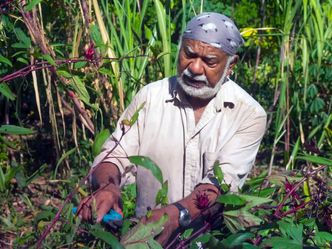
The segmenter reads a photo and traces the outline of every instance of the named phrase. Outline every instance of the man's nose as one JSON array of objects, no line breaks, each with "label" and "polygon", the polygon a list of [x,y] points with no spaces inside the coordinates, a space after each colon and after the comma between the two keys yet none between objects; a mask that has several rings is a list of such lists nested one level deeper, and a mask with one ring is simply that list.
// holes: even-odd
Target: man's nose
[{"label": "man's nose", "polygon": [[204,72],[203,63],[200,58],[196,58],[194,59],[193,59],[189,65],[189,67],[188,68],[193,75],[200,75],[204,74]]}]

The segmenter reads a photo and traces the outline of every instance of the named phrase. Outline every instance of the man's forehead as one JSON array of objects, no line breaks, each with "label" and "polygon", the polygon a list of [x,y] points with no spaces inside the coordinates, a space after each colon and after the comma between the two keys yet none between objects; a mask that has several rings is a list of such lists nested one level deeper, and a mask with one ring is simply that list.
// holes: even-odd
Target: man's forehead
[{"label": "man's forehead", "polygon": [[215,58],[220,55],[226,55],[226,53],[212,46],[211,45],[200,41],[187,39],[183,39],[182,47],[191,53],[196,53],[203,48],[207,52],[209,52],[204,56],[208,57]]}]

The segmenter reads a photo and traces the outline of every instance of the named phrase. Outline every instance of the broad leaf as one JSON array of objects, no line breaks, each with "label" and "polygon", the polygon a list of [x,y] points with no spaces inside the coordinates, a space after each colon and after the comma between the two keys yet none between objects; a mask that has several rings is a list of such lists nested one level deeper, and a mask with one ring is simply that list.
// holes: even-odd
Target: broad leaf
[{"label": "broad leaf", "polygon": [[53,58],[48,54],[44,54],[43,53],[42,58],[47,61],[50,65],[54,66],[58,66],[57,65]]},{"label": "broad leaf", "polygon": [[[141,223],[138,224],[132,229],[121,239],[121,243],[127,248],[128,245],[133,245],[139,243],[143,242],[142,241],[146,242],[158,235],[163,229],[164,224],[166,223],[168,219],[168,215],[165,215],[160,218],[160,220],[154,223],[143,224]],[[134,248],[136,247],[131,247]]]},{"label": "broad leaf", "polygon": [[14,125],[3,125],[1,126],[0,127],[0,133],[12,135],[28,135],[33,134],[36,132],[30,129]]},{"label": "broad leaf", "polygon": [[75,62],[74,64],[74,68],[77,69],[79,69],[85,66],[87,63],[86,61],[78,61],[80,62]]},{"label": "broad leaf", "polygon": [[256,196],[246,195],[240,194],[239,197],[240,197],[246,201],[246,205],[245,205],[244,209],[248,210],[253,207],[261,205],[267,203],[272,202],[273,200],[269,198],[258,197]]},{"label": "broad leaf", "polygon": [[261,224],[262,220],[258,217],[250,213],[242,208],[243,209],[236,210],[224,211],[223,214],[226,225],[232,233],[235,233],[240,230],[243,230],[248,227],[257,226]]},{"label": "broad leaf", "polygon": [[317,245],[322,247],[327,246],[327,244],[331,242],[332,240],[332,233],[330,232],[324,232],[318,231],[320,232],[317,232],[314,238],[314,241],[315,239]]},{"label": "broad leaf", "polygon": [[6,64],[12,67],[13,66],[10,60],[9,60],[5,57],[0,54],[0,63],[5,64]]},{"label": "broad leaf", "polygon": [[221,169],[219,161],[216,161],[214,164],[213,169],[214,175],[216,178],[220,186],[223,183],[224,179],[224,175]]},{"label": "broad leaf", "polygon": [[162,204],[160,205],[164,206],[168,204],[168,181],[165,181],[162,185],[161,189],[159,189],[158,193],[157,191],[156,200],[156,205]]},{"label": "broad leaf", "polygon": [[246,240],[254,237],[254,234],[249,232],[245,233],[241,233],[233,234],[229,236],[221,241],[222,245],[226,248],[233,248],[237,246],[241,246],[243,242],[247,241]]},{"label": "broad leaf", "polygon": [[66,78],[72,78],[72,75],[68,72],[64,70],[57,70],[57,72],[56,70],[57,74]]},{"label": "broad leaf", "polygon": [[108,129],[104,129],[96,135],[94,142],[92,146],[93,155],[96,156],[100,153],[103,145],[110,135],[110,133]]},{"label": "broad leaf", "polygon": [[8,85],[5,83],[0,83],[0,93],[2,94],[10,100],[15,100],[15,96],[16,97],[12,92]]},{"label": "broad leaf", "polygon": [[163,184],[163,178],[162,173],[160,169],[155,162],[153,162],[150,158],[143,156],[130,156],[128,158],[130,162],[136,165],[139,165],[151,171],[151,172],[156,179],[162,184]]},{"label": "broad leaf", "polygon": [[101,34],[99,29],[97,25],[91,25],[90,27],[90,31],[91,37],[95,44],[99,47],[103,45],[103,42]]},{"label": "broad leaf", "polygon": [[42,0],[32,0],[28,3],[30,4],[28,4],[24,7],[24,11],[25,11],[27,12],[32,10],[38,3],[42,2]]},{"label": "broad leaf", "polygon": [[139,114],[140,110],[142,110],[145,104],[145,102],[143,102],[138,108],[133,115],[130,120],[130,126],[131,126],[137,121]]},{"label": "broad leaf", "polygon": [[150,248],[147,242],[139,242],[125,246],[125,249],[150,249]]},{"label": "broad leaf", "polygon": [[[31,40],[22,29],[18,28],[15,28],[14,31],[17,37],[20,42],[19,44],[21,44],[16,46],[21,46],[21,48],[30,48],[31,46]],[[15,47],[13,43],[12,47]]]},{"label": "broad leaf", "polygon": [[298,224],[300,225],[291,222],[287,222],[283,220],[282,220],[278,222],[280,231],[283,235],[288,237],[292,239],[298,243],[298,244],[302,245],[303,239],[303,226],[302,224]]},{"label": "broad leaf", "polygon": [[302,244],[299,244],[295,241],[288,238],[280,237],[274,237],[272,238],[267,240],[262,243],[262,247],[267,246],[272,247],[272,249],[286,249],[284,248],[291,249],[301,249],[303,248]]},{"label": "broad leaf", "polygon": [[238,195],[228,193],[230,194],[224,194],[218,197],[217,202],[222,203],[226,205],[237,206],[241,206],[245,204],[246,202],[246,200],[242,198]]},{"label": "broad leaf", "polygon": [[78,95],[81,100],[86,103],[89,104],[90,100],[90,97],[88,92],[85,86],[85,85],[78,76],[73,76],[73,78],[70,84],[73,88],[74,90]]},{"label": "broad leaf", "polygon": [[124,248],[120,243],[116,237],[111,233],[100,229],[96,229],[91,231],[91,234],[107,243],[107,244],[111,246],[112,249],[124,249]]},{"label": "broad leaf", "polygon": [[314,163],[319,164],[330,166],[332,166],[332,160],[327,158],[316,156],[308,155],[304,155],[306,156],[298,156],[297,159],[300,159]]},{"label": "broad leaf", "polygon": [[191,235],[193,231],[193,228],[188,228],[190,229],[187,229],[181,234],[180,239],[183,240],[188,239]]}]

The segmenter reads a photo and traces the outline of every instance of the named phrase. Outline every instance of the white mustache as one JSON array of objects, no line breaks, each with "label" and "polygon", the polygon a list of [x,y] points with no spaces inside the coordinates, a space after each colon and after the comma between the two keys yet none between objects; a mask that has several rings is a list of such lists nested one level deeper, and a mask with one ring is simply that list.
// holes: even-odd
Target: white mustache
[{"label": "white mustache", "polygon": [[184,75],[196,81],[200,81],[206,83],[204,84],[209,85],[209,83],[205,75],[204,74],[200,75],[198,75],[194,76],[188,69],[187,67],[183,72],[182,75]]}]

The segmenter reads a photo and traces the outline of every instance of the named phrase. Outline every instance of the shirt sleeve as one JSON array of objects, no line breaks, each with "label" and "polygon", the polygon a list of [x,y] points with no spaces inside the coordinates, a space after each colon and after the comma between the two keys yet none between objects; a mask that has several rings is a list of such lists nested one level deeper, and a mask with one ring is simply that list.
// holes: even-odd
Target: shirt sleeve
[{"label": "shirt sleeve", "polygon": [[[259,147],[261,141],[265,132],[266,122],[266,114],[263,110],[258,113],[254,112],[249,117],[240,127],[230,140],[221,150],[217,152],[217,156],[212,156],[217,159],[224,175],[224,180],[226,184],[230,185],[230,190],[233,192],[237,192],[243,185],[254,163]],[[214,162],[212,162],[205,176],[200,183],[205,183],[216,184],[216,180],[213,173],[213,166]]]},{"label": "shirt sleeve", "polygon": [[[137,94],[121,116],[118,122],[115,130],[109,138],[104,142],[101,153],[95,158],[93,163],[92,168],[102,162],[110,162],[116,165],[120,171],[121,177],[121,186],[135,182],[136,166],[130,163],[128,156],[135,155],[139,154],[138,153],[140,141],[139,136],[140,127],[142,127],[143,122],[145,114],[145,110],[144,106],[146,97],[146,92],[144,88]],[[139,112],[138,118],[136,122],[131,126],[124,124],[123,120],[130,120],[136,112],[143,104],[143,108]]]}]

